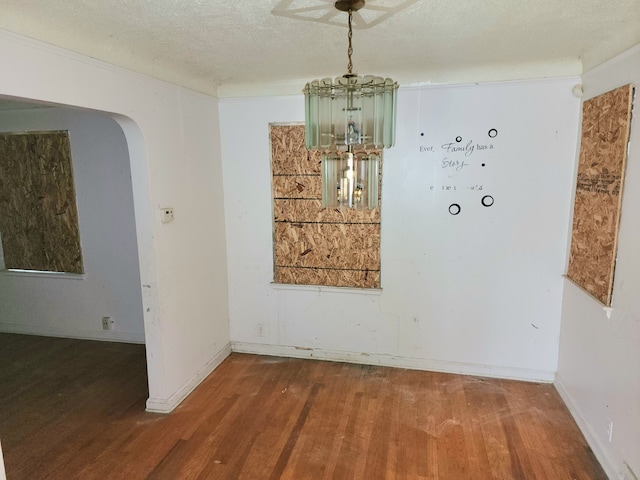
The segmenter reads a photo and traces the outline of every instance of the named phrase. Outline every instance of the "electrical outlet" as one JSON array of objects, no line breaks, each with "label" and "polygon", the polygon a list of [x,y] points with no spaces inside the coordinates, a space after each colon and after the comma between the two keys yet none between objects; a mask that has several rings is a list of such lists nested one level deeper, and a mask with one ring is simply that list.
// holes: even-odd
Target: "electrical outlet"
[{"label": "electrical outlet", "polygon": [[114,324],[112,317],[104,316],[106,317],[102,317],[102,326],[103,330],[111,330],[112,328],[113,322]]},{"label": "electrical outlet", "polygon": [[612,442],[613,428],[613,424],[612,420],[608,419],[607,421],[607,425],[606,429],[607,437],[609,442]]},{"label": "electrical outlet", "polygon": [[160,209],[161,213],[161,223],[164,224],[172,222],[175,218],[174,209],[170,207],[165,207]]},{"label": "electrical outlet", "polygon": [[256,331],[258,337],[264,337],[265,331],[264,324],[257,324]]}]

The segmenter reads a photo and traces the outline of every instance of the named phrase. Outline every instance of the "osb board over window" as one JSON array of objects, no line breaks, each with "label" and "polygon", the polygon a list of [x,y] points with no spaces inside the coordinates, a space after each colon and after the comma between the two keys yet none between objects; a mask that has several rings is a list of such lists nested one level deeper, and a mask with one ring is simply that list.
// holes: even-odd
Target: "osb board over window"
[{"label": "osb board over window", "polygon": [[582,137],[577,178],[571,248],[567,276],[578,285],[606,305],[610,305],[612,296],[621,204],[633,99],[633,85],[626,85],[584,102],[583,108]]},{"label": "osb board over window", "polygon": [[275,283],[366,288],[380,288],[380,208],[369,210],[329,209],[322,207],[321,172],[321,153],[305,149],[304,125],[270,125],[273,191]]},{"label": "osb board over window", "polygon": [[82,273],[83,269],[70,148],[69,135],[65,130],[52,132],[0,133],[0,230],[4,255],[5,269],[15,269],[58,272]]}]

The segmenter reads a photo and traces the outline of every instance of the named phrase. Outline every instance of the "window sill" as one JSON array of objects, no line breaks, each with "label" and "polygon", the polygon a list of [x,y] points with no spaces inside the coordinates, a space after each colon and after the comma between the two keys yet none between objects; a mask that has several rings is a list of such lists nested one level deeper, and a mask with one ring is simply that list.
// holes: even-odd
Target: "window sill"
[{"label": "window sill", "polygon": [[85,280],[85,274],[81,274],[60,272],[32,271],[34,270],[0,270],[0,275],[10,277],[31,277],[51,279],[80,280]]},{"label": "window sill", "polygon": [[325,293],[337,293],[361,295],[381,296],[383,290],[380,288],[366,288],[344,287],[325,286],[313,285],[302,285],[278,283],[272,282],[271,284],[274,289],[279,290],[287,290],[311,292]]}]

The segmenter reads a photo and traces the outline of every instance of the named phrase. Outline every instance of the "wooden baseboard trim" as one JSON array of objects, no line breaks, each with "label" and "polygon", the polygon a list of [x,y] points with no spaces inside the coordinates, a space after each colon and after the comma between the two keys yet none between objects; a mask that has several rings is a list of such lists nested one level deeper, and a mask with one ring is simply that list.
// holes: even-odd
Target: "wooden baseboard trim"
[{"label": "wooden baseboard trim", "polygon": [[476,364],[471,364],[380,354],[371,354],[289,346],[261,344],[244,342],[231,342],[231,348],[233,352],[285,357],[302,358],[394,367],[449,373],[518,380],[545,383],[553,383],[555,373],[550,371],[535,370]]},{"label": "wooden baseboard trim", "polygon": [[150,412],[167,414],[171,412],[213,371],[230,355],[232,351],[230,342],[210,360],[182,387],[168,398],[164,399],[154,398],[150,397],[146,403],[146,410]]},{"label": "wooden baseboard trim", "polygon": [[595,433],[593,428],[584,416],[575,400],[569,392],[560,375],[556,374],[554,385],[560,396],[564,402],[593,452],[608,476],[612,479],[622,478],[616,470],[614,464],[610,459],[604,446],[598,437]]},{"label": "wooden baseboard trim", "polygon": [[140,344],[145,344],[145,340],[144,335],[133,334],[128,332],[106,331],[77,331],[57,328],[43,327],[37,326],[0,323],[0,332],[7,333],[42,336],[49,337],[70,338],[84,340],[90,340]]}]

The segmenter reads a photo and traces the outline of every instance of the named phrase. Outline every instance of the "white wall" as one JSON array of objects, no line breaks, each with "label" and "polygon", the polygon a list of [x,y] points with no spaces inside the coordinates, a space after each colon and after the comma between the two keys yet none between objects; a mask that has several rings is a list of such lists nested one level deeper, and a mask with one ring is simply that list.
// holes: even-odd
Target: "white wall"
[{"label": "white wall", "polygon": [[[119,125],[106,114],[48,108],[0,111],[0,132],[69,130],[80,234],[85,274],[80,277],[64,275],[28,274],[5,272],[0,273],[0,331],[9,332],[144,343],[144,328],[129,156],[125,137]],[[111,331],[102,330],[101,318],[105,316],[113,317],[114,322]]]},{"label": "white wall", "polygon": [[[306,356],[527,379],[552,381],[556,369],[563,273],[579,108],[579,102],[570,92],[577,78],[532,82],[403,89],[399,91],[397,144],[384,155],[381,249],[382,290],[377,292],[309,287],[286,288],[272,285],[273,273],[270,162],[268,127],[269,122],[301,122],[304,118],[303,97],[223,99],[220,104],[229,273],[230,309],[233,349],[240,351]],[[469,154],[446,152],[442,147],[459,137],[462,145],[491,145],[495,148]],[[442,166],[445,159],[469,163],[461,170]],[[495,204],[488,209],[479,203],[484,193],[494,196]],[[447,213],[450,203],[459,203],[463,210],[457,217]],[[257,323],[265,325],[265,337],[257,337]],[[500,133],[492,139],[487,134],[492,127]],[[483,191],[471,189],[482,184]]]},{"label": "white wall", "polygon": [[[556,384],[598,457],[611,478],[635,479],[640,476],[640,274],[640,176],[640,120],[637,116],[639,99],[636,91],[635,108],[636,118],[632,119],[630,146],[623,193],[619,239],[611,314],[608,318],[601,304],[582,291],[569,280],[565,280],[558,371]],[[584,100],[630,83],[640,86],[640,45],[614,59],[584,74]],[[606,427],[609,420],[614,421],[612,442],[608,441]],[[628,470],[635,472],[634,478]]]},{"label": "white wall", "polygon": [[[115,67],[4,31],[0,31],[0,64],[4,65],[0,79],[0,95],[80,107],[108,112],[119,122],[126,136],[130,156],[148,367],[150,395],[147,405],[151,410],[170,411],[195,385],[229,353],[229,330],[226,253],[217,100],[213,98]],[[173,207],[177,216],[173,223],[161,225],[159,219],[160,207]]]}]

